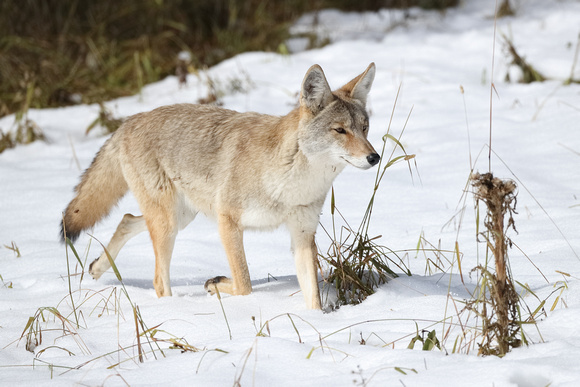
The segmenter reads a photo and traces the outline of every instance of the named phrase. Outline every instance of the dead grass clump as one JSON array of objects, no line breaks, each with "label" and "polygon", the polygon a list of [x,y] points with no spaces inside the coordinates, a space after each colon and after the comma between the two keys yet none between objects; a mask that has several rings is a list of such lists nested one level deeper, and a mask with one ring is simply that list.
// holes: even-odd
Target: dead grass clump
[{"label": "dead grass clump", "polygon": [[14,252],[16,258],[20,258],[21,257],[21,253],[18,247],[14,241],[11,241],[11,245],[4,245],[5,248]]},{"label": "dead grass clump", "polygon": [[477,202],[484,202],[487,208],[486,216],[484,222],[487,232],[480,234],[484,239],[495,260],[495,273],[480,265],[473,270],[480,270],[482,277],[481,290],[478,299],[467,303],[468,309],[475,311],[483,320],[482,335],[484,339],[480,347],[480,354],[504,356],[511,348],[521,346],[521,341],[517,336],[521,326],[518,308],[519,297],[515,289],[509,268],[507,250],[512,244],[511,240],[506,236],[506,232],[511,228],[516,231],[513,216],[516,212],[516,185],[513,181],[494,178],[492,173],[481,174],[477,173],[472,176],[472,184]]},{"label": "dead grass clump", "polygon": [[[519,68],[522,73],[522,78],[518,81],[521,83],[544,82],[547,78],[537,70],[523,57],[518,53],[513,43],[510,39],[503,35],[505,45],[509,55],[511,56],[512,60],[511,64]],[[509,76],[506,76],[507,80],[510,81]]]},{"label": "dead grass clump", "polygon": [[196,103],[203,104],[208,104],[218,106],[223,106],[223,98],[227,95],[233,95],[238,93],[247,94],[256,86],[246,71],[242,70],[239,75],[223,79],[210,75],[206,69],[203,71],[199,71],[194,74],[207,86],[207,93],[206,97],[199,98]]},{"label": "dead grass clump", "polygon": [[97,126],[103,127],[104,134],[109,134],[114,132],[120,127],[124,120],[119,118],[114,117],[111,111],[101,102],[99,102],[99,112],[98,117],[86,128],[85,134],[89,134],[89,132]]},{"label": "dead grass clump", "polygon": [[[331,193],[331,213],[333,221],[333,226],[331,232],[324,230],[331,240],[331,244],[326,254],[318,254],[329,265],[329,272],[324,276],[324,282],[335,288],[337,297],[336,304],[330,307],[340,307],[341,305],[358,304],[375,292],[378,287],[390,279],[399,276],[390,268],[391,264],[409,277],[412,273],[395,251],[376,242],[382,235],[371,237],[369,231],[376,195],[387,169],[399,162],[407,162],[412,177],[411,160],[415,161],[415,155],[407,153],[400,141],[412,112],[412,108],[398,139],[390,134],[390,122],[386,133],[383,137],[383,144],[380,161],[378,165],[374,188],[365,213],[357,230],[353,229],[336,208],[334,190]],[[337,233],[335,221],[335,211],[339,214],[345,224]],[[385,158],[386,145],[388,140],[392,141],[394,145],[389,157]],[[393,116],[400,90],[400,86],[393,108]],[[402,151],[401,155],[394,157],[396,149]]]},{"label": "dead grass clump", "polygon": [[510,16],[514,16],[515,14],[514,10],[513,9],[510,4],[509,0],[503,0],[498,9],[496,14],[498,18],[500,18]]},{"label": "dead grass clump", "polygon": [[[90,354],[90,351],[79,335],[76,329],[78,326],[73,322],[61,314],[57,308],[53,307],[41,307],[36,311],[35,315],[29,318],[20,338],[25,340],[25,347],[27,351],[35,353],[35,349],[42,344],[43,338],[43,332],[42,326],[50,320],[52,315],[56,326],[60,325],[62,327],[45,328],[44,331],[52,331],[62,333],[61,337],[66,337],[70,335],[84,354]],[[72,352],[62,347],[57,347],[71,354]],[[45,348],[37,354],[40,354],[48,348]]]},{"label": "dead grass clump", "polygon": [[[330,308],[338,308],[343,305],[355,305],[360,303],[376,291],[379,286],[391,279],[399,276],[388,265],[394,265],[405,274],[411,275],[410,271],[396,253],[385,246],[376,243],[381,236],[369,237],[367,233],[360,229],[354,231],[349,225],[341,228],[339,236],[335,235],[331,236],[332,242],[326,254],[320,256],[329,265],[329,270],[323,281],[336,291],[337,301]],[[332,211],[334,217],[334,207]]]},{"label": "dead grass clump", "polygon": [[35,121],[26,118],[20,121],[19,121],[16,127],[14,135],[14,143],[25,144],[29,144],[37,140],[46,140],[46,139],[42,131]]},{"label": "dead grass clump", "polygon": [[37,140],[46,140],[42,131],[35,121],[31,120],[28,115],[32,102],[38,90],[34,82],[29,79],[25,76],[26,80],[22,86],[25,90],[25,93],[19,94],[17,100],[19,104],[19,108],[15,113],[13,130],[6,133],[0,130],[0,153],[9,148],[13,148],[18,144],[29,144]]},{"label": "dead grass clump", "polygon": [[4,132],[0,127],[0,153],[1,153],[5,150],[11,148],[13,148],[15,145],[9,133],[4,133]]}]

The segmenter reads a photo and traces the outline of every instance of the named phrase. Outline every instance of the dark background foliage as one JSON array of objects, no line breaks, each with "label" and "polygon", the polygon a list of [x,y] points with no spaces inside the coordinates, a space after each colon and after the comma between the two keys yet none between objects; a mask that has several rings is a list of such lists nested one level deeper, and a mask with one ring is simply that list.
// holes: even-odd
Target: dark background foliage
[{"label": "dark background foliage", "polygon": [[416,6],[427,8],[442,8],[457,5],[458,0],[290,0],[283,1],[247,0],[1,0],[0,5],[0,116],[17,111],[24,105],[28,107],[49,107],[81,102],[90,103],[136,93],[142,86],[175,72],[177,52],[187,51],[192,54],[192,67],[199,68],[215,64],[238,53],[251,50],[276,51],[288,36],[288,26],[304,13],[324,8],[335,8],[358,11],[392,7],[402,8]]}]

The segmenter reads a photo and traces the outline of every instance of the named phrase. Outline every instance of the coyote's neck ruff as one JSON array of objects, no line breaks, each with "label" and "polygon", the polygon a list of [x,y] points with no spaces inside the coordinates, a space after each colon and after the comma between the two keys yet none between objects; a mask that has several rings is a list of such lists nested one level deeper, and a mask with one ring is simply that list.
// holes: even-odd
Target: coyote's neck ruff
[{"label": "coyote's neck ruff", "polygon": [[[320,212],[333,180],[348,163],[363,170],[377,164],[380,158],[368,141],[368,115],[365,109],[366,99],[374,78],[375,67],[372,63],[365,71],[341,88],[332,93],[321,68],[316,65],[309,69],[302,83],[299,107],[282,118],[255,113],[241,113],[216,107],[187,104],[166,106],[130,117],[102,147],[76,188],[76,196],[65,210],[62,234],[72,240],[102,219],[130,188],[143,211],[141,216],[125,215],[107,247],[110,258],[115,258],[124,244],[135,235],[147,229],[150,233],[156,258],[154,286],[158,296],[171,296],[169,273],[170,260],[177,232],[191,222],[199,212],[217,220],[220,235],[229,261],[232,278],[216,277],[206,282],[205,287],[212,294],[217,291],[238,295],[251,293],[251,284],[243,246],[243,230],[248,229],[272,229],[284,223],[290,232],[300,286],[309,308],[321,308],[317,279],[317,252],[314,240]],[[88,269],[96,280],[110,267],[109,257],[104,252]]]}]

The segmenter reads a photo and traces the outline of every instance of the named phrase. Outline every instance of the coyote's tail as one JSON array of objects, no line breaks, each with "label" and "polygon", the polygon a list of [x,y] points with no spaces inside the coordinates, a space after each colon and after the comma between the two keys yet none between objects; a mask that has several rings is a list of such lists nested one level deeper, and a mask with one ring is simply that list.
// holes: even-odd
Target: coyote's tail
[{"label": "coyote's tail", "polygon": [[76,195],[66,208],[61,221],[61,233],[62,241],[65,241],[65,237],[73,241],[77,239],[81,232],[93,226],[108,214],[113,206],[124,196],[129,188],[122,173],[118,153],[118,146],[113,135],[99,151],[90,166],[83,174],[80,182],[75,188]]}]

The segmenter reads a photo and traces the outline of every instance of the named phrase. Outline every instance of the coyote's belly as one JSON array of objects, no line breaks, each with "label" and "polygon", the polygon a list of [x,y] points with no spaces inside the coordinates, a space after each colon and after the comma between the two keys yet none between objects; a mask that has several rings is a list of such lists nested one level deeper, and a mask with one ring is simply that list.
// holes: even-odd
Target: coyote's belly
[{"label": "coyote's belly", "polygon": [[287,216],[288,209],[284,206],[274,205],[276,206],[264,206],[259,203],[254,202],[249,204],[243,211],[241,215],[241,223],[243,228],[254,229],[275,229],[283,223]]}]

